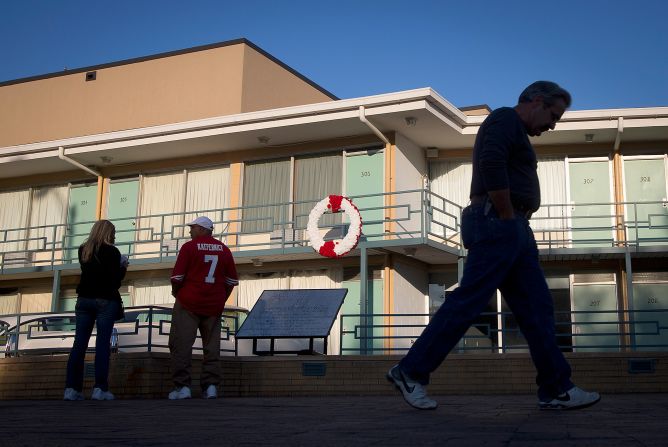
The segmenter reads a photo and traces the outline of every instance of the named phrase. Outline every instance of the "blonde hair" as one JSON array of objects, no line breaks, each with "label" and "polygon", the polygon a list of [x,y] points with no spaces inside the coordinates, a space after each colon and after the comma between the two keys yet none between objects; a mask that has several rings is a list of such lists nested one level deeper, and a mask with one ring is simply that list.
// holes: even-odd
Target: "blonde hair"
[{"label": "blonde hair", "polygon": [[89,262],[98,252],[102,244],[112,245],[115,232],[115,226],[108,220],[99,220],[94,224],[86,241],[82,244],[81,259],[82,262]]}]

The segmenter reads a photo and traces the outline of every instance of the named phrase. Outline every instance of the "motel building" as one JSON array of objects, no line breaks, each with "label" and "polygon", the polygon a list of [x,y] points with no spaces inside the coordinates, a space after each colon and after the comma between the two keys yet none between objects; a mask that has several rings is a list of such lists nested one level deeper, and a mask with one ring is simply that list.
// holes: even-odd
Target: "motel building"
[{"label": "motel building", "polygon": [[[6,330],[33,315],[73,312],[80,269],[76,253],[97,218],[111,219],[117,229],[117,246],[131,261],[121,292],[126,307],[172,306],[169,278],[179,247],[190,238],[185,224],[201,214],[215,221],[214,234],[232,248],[241,282],[228,302],[242,320],[264,290],[347,288],[348,292],[327,342],[326,354],[368,356],[404,353],[458,281],[467,254],[460,240],[461,211],[468,203],[472,149],[478,128],[490,111],[486,105],[458,107],[429,87],[342,100],[245,39],[221,43],[0,83],[0,319]],[[531,219],[546,277],[554,298],[559,342],[566,353],[635,353],[668,350],[668,107],[566,111],[555,130],[531,140],[537,153],[543,206]],[[329,195],[348,196],[360,211],[363,222],[358,246],[343,257],[321,257],[309,243],[306,230],[312,208]],[[457,348],[457,353],[526,353],[526,345],[500,295],[491,297],[488,307]],[[322,215],[317,228],[325,240],[343,238],[351,229],[346,213]]]}]

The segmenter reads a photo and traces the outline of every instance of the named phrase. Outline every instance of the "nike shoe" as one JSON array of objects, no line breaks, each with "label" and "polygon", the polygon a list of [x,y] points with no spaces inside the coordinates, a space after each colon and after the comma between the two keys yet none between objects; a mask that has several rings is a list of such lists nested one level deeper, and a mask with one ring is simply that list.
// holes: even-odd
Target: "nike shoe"
[{"label": "nike shoe", "polygon": [[216,385],[211,384],[203,391],[202,396],[203,398],[208,399],[215,399],[218,397]]},{"label": "nike shoe", "polygon": [[539,408],[542,410],[567,410],[584,408],[593,405],[601,400],[598,392],[587,392],[575,386],[563,394],[549,401],[539,401]]},{"label": "nike shoe", "polygon": [[399,365],[396,365],[390,369],[386,377],[391,382],[400,390],[406,402],[415,408],[424,410],[428,410],[437,408],[438,404],[436,401],[428,397],[425,389],[423,385],[411,379],[400,370]]},{"label": "nike shoe", "polygon": [[185,386],[177,388],[169,393],[168,398],[169,400],[173,400],[190,399],[191,397],[191,391],[189,387]]},{"label": "nike shoe", "polygon": [[84,400],[84,396],[82,392],[76,391],[75,389],[71,388],[66,388],[64,391],[64,395],[63,400],[68,401],[75,401]]},{"label": "nike shoe", "polygon": [[109,391],[102,391],[100,387],[95,387],[93,390],[91,398],[92,400],[96,400],[100,401],[105,400],[114,400],[115,398],[113,394]]}]

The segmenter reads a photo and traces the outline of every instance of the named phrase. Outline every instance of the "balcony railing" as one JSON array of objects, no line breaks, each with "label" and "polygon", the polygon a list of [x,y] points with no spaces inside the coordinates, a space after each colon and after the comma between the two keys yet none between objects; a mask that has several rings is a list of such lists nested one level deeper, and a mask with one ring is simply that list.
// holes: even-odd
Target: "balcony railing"
[{"label": "balcony railing", "polygon": [[[223,239],[232,250],[242,255],[306,252],[309,246],[306,231],[309,212],[318,201],[313,200],[296,202],[137,216],[111,219],[117,228],[116,243],[120,250],[134,260],[160,262],[173,260],[182,244],[189,239],[187,223],[197,215],[208,215],[215,223],[214,235]],[[540,249],[547,252],[565,249],[640,251],[668,246],[668,201],[629,203],[547,204],[532,217],[532,226]],[[460,239],[462,206],[427,190],[418,189],[391,193],[354,196],[352,200],[366,203],[360,210],[364,222],[361,242],[373,246],[397,244],[431,244],[456,254],[462,250]],[[5,273],[16,269],[49,270],[77,263],[77,248],[87,237],[93,221],[4,229],[0,229],[0,272]],[[319,227],[325,239],[341,238],[348,230],[345,215],[326,215],[321,220]]]},{"label": "balcony railing", "polygon": [[[668,351],[668,309],[653,309],[649,310],[617,311],[555,311],[557,343],[563,352],[615,352]],[[406,352],[422,332],[431,317],[426,314],[345,314],[340,316],[340,338],[341,354],[393,354]],[[511,312],[483,312],[452,352],[465,353],[484,353],[528,352],[528,346]]]},{"label": "balcony railing", "polygon": [[[61,312],[58,313],[24,314],[2,315],[0,322],[0,357],[10,357],[14,356],[67,353],[71,349],[75,334],[75,312]],[[169,352],[168,341],[171,322],[171,307],[159,306],[136,306],[126,308],[124,320],[115,323],[111,339],[112,352]],[[228,306],[221,317],[220,351],[222,355],[239,355],[239,342],[236,338],[236,333],[248,312],[244,309]],[[202,353],[202,338],[198,335],[193,348],[194,352]],[[94,351],[96,333],[94,330],[89,345],[89,351]],[[250,345],[242,347],[242,354],[249,355]]]}]

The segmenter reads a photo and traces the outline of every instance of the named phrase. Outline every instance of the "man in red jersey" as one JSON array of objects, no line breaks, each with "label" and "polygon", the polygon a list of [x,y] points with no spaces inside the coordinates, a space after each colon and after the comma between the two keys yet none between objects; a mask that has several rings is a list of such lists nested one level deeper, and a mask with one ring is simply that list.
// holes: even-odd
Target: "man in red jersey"
[{"label": "man in red jersey", "polygon": [[173,309],[169,343],[171,357],[172,375],[175,388],[168,396],[170,400],[187,399],[191,397],[191,368],[192,348],[195,341],[198,328],[202,337],[203,355],[201,378],[202,396],[206,398],[217,398],[217,387],[221,380],[220,351],[221,316],[227,299],[238,282],[238,278],[232,254],[228,247],[220,241],[212,237],[213,223],[208,217],[201,216],[189,223],[191,239],[181,247],[171,277],[172,293],[176,298]]}]

